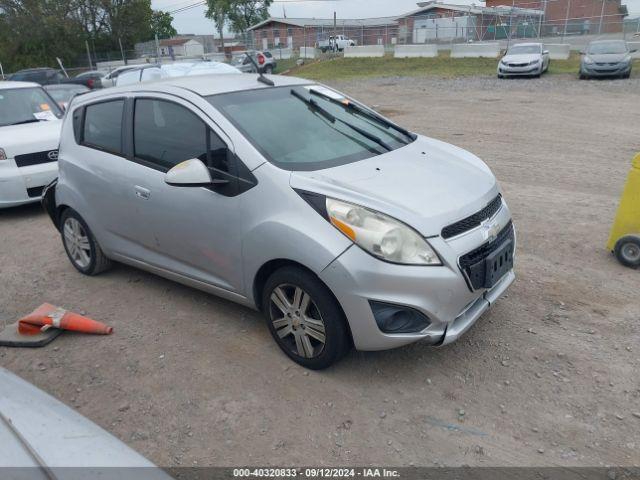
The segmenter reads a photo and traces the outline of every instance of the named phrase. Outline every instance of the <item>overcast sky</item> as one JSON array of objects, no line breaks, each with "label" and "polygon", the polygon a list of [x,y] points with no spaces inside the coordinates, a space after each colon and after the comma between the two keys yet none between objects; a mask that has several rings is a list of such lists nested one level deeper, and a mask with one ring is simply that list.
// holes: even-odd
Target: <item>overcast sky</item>
[{"label": "overcast sky", "polygon": [[[335,10],[340,18],[355,18],[376,17],[398,15],[416,9],[417,0],[338,0],[334,1],[320,0],[316,1],[306,0],[282,0],[273,4],[270,10],[272,16],[283,17],[283,6],[286,10],[286,15],[291,18],[331,18]],[[199,7],[174,14],[174,26],[180,33],[209,34],[214,33],[213,23],[204,17],[204,7]],[[168,11],[172,11],[197,2],[197,0],[152,0],[153,8]],[[640,15],[640,0],[623,0],[623,4],[627,5],[632,16]],[[466,4],[475,3],[482,3],[478,0],[450,0],[450,3]],[[504,4],[509,4],[509,0],[505,0]]]}]

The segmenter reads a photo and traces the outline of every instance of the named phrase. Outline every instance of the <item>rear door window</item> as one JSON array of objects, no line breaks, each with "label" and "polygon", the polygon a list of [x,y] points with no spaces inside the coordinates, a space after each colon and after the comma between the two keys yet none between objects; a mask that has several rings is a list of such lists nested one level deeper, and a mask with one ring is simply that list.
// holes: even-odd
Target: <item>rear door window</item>
[{"label": "rear door window", "polygon": [[122,125],[124,105],[124,100],[120,99],[86,106],[85,119],[83,133],[83,145],[94,148],[119,155],[122,155]]}]

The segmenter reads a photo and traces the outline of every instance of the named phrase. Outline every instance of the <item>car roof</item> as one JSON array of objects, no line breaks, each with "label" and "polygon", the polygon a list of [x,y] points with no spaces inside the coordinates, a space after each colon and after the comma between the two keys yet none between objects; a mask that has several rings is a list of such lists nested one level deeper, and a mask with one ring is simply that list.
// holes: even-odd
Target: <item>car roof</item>
[{"label": "car roof", "polygon": [[[224,74],[202,75],[190,77],[175,77],[147,83],[139,83],[95,91],[82,97],[88,99],[94,99],[119,93],[132,92],[166,92],[168,87],[176,87],[191,91],[203,97],[213,95],[240,91],[273,88],[258,81],[259,75],[253,74],[241,73],[237,74]],[[267,77],[274,82],[276,87],[291,86],[309,84],[310,81],[294,77],[271,75]]]},{"label": "car roof", "polygon": [[626,43],[626,41],[622,39],[602,39],[600,40],[596,40],[589,42],[589,45],[593,44],[612,43]]},{"label": "car roof", "polygon": [[34,68],[23,69],[14,73],[27,73],[32,72],[37,73],[35,72],[53,71],[57,71],[59,70],[53,68],[47,67],[38,67]]},{"label": "car roof", "polygon": [[60,84],[46,85],[42,87],[47,91],[52,90],[76,90],[87,91],[89,90],[86,86],[78,84],[64,83],[66,84]]},{"label": "car roof", "polygon": [[529,42],[525,43],[519,43],[512,45],[512,47],[521,46],[542,46],[543,44],[539,42]]},{"label": "car roof", "polygon": [[0,81],[0,90],[5,89],[29,88],[37,87],[40,88],[41,86],[40,84],[32,82],[10,81]]}]

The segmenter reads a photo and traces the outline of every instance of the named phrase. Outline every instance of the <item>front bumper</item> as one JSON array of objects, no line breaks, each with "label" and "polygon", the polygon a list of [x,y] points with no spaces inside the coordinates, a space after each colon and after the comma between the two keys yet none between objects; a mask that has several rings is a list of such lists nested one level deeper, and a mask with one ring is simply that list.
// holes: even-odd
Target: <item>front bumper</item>
[{"label": "front bumper", "polygon": [[[319,276],[332,291],[340,303],[348,320],[355,346],[359,350],[383,350],[402,346],[421,340],[433,345],[443,345],[453,342],[463,335],[498,298],[502,296],[515,279],[514,271],[510,271],[491,289],[472,290],[458,266],[458,258],[487,242],[483,228],[477,228],[446,241],[440,237],[428,239],[430,243],[440,255],[444,265],[439,267],[413,266],[390,264],[377,259],[356,246],[352,246],[322,272]],[[431,323],[425,330],[414,333],[386,334],[378,328],[369,301],[373,301],[412,308],[427,316]],[[509,224],[511,217],[508,207],[505,203],[493,219],[503,228]]]},{"label": "front bumper", "polygon": [[520,67],[516,67],[504,65],[500,63],[498,66],[498,74],[504,76],[527,76],[534,75],[540,73],[542,68],[540,64],[530,65]]},{"label": "front bumper", "polygon": [[0,161],[0,208],[7,208],[37,202],[41,199],[43,188],[51,182],[58,174],[58,166],[57,162],[53,162],[22,167],[18,168],[13,159]]},{"label": "front bumper", "polygon": [[593,77],[609,77],[625,75],[631,71],[632,67],[632,63],[622,63],[614,65],[600,66],[593,64],[583,64],[581,66],[581,73],[586,76]]}]

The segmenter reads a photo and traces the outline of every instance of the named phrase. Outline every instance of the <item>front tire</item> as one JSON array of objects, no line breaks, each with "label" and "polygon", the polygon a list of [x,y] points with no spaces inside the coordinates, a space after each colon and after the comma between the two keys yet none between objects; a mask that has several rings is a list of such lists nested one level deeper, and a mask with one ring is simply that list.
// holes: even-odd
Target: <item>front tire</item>
[{"label": "front tire", "polygon": [[273,67],[271,65],[267,65],[264,70],[264,73],[269,75],[273,73]]},{"label": "front tire", "polygon": [[620,238],[616,244],[614,251],[616,258],[624,265],[628,267],[635,268],[640,267],[640,237],[631,235]]},{"label": "front tire", "polygon": [[338,302],[328,288],[313,274],[298,267],[283,267],[272,274],[267,281],[263,290],[262,305],[269,329],[275,341],[285,354],[295,362],[308,369],[318,370],[327,368],[342,358],[349,351],[350,343],[346,320]]},{"label": "front tire", "polygon": [[68,257],[72,264],[80,273],[90,276],[95,276],[107,270],[112,266],[112,262],[105,256],[87,224],[78,213],[71,209],[66,209],[63,213],[60,220],[62,241]]}]

